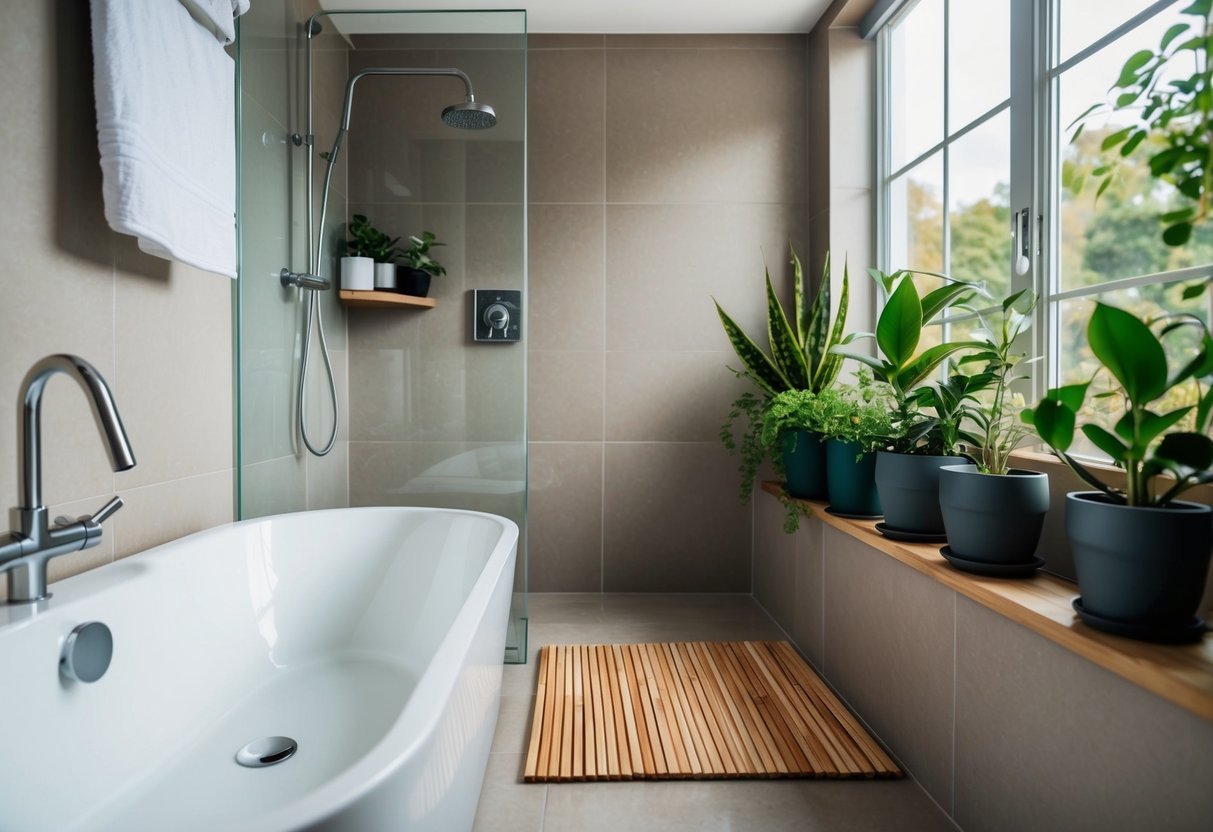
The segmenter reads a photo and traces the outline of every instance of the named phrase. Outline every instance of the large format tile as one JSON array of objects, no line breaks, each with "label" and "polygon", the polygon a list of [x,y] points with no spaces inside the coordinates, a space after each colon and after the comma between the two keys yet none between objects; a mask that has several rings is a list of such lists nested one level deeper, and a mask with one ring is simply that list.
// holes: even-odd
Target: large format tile
[{"label": "large format tile", "polygon": [[824,672],[849,703],[942,807],[952,806],[954,593],[927,577],[920,575],[845,533],[826,528],[824,570],[826,593]]},{"label": "large format tile", "polygon": [[602,441],[604,419],[603,354],[599,351],[540,351],[532,350],[527,355],[528,365],[527,372],[528,392],[527,409],[529,437],[532,441]]},{"label": "large format tile", "polygon": [[301,457],[288,456],[243,466],[241,474],[241,496],[240,517],[244,519],[305,510],[307,506],[306,461]]},{"label": "large format tile", "polygon": [[791,267],[788,263],[788,241],[803,252],[806,223],[803,206],[735,205],[609,205],[607,211],[607,240],[606,345],[609,350],[680,350],[727,351],[731,349],[712,302],[714,297],[744,330],[757,336],[766,329],[766,305],[764,289],[764,257],[776,290],[782,296],[789,294]]},{"label": "large format tile", "polygon": [[234,519],[234,470],[227,470],[126,490],[121,494],[127,505],[111,520],[116,558],[122,558],[199,531],[230,522]]},{"label": "large format tile", "polygon": [[605,394],[605,432],[607,441],[683,441],[708,442],[717,440],[722,422],[730,410],[731,403],[744,391],[752,389],[752,383],[738,378],[727,367],[740,365],[734,352],[713,352],[650,350],[607,351]]},{"label": "large format tile", "polygon": [[750,592],[750,548],[751,520],[749,508],[738,500],[734,460],[716,443],[608,443],[605,456],[604,543],[604,588],[609,591],[700,592]]},{"label": "large format tile", "polygon": [[528,57],[528,195],[531,202],[598,202],[605,198],[605,70],[604,53],[600,48],[533,52]]},{"label": "large format tile", "polygon": [[528,345],[532,350],[577,349],[602,349],[604,342],[605,318],[603,307],[605,292],[605,243],[604,208],[600,205],[544,205],[531,203],[528,214],[529,256],[528,270],[529,326]]},{"label": "large format tile", "polygon": [[606,116],[607,198],[609,202],[748,202],[795,203],[804,201],[805,121],[789,116],[789,102],[797,102],[791,113],[796,113],[805,96],[805,57],[803,48],[780,50],[758,49],[607,49]]},{"label": "large format tile", "polygon": [[781,503],[759,489],[752,495],[754,515],[753,588],[754,597],[787,632],[794,635],[795,612],[799,602],[797,595],[798,549],[798,535],[789,535],[782,529],[786,510]]},{"label": "large format tile", "polygon": [[521,773],[524,763],[524,754],[495,753],[490,755],[473,828],[474,832],[543,832],[543,815],[547,792],[547,786],[539,784],[525,784],[521,782]]},{"label": "large format tile", "polygon": [[[793,639],[800,649],[817,668],[824,667],[825,635],[824,553],[825,525],[821,520],[814,518],[801,518],[800,529],[795,536],[795,602],[791,632]],[[755,498],[762,500],[763,494]]]},{"label": "large format tile", "polygon": [[527,511],[528,589],[533,592],[598,592],[602,585],[602,499],[603,445],[595,443],[532,443],[529,447],[529,482]]},{"label": "large format tile", "polygon": [[962,597],[957,612],[956,755],[956,795],[954,817],[964,830],[1081,829],[1130,830],[1204,830],[1213,816],[1213,757],[1213,725],[1074,655],[1017,624]]}]

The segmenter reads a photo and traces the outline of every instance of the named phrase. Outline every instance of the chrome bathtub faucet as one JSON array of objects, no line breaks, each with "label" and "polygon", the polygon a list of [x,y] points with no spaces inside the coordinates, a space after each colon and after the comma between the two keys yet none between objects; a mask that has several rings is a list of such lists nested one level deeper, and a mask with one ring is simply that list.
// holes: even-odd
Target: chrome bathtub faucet
[{"label": "chrome bathtub faucet", "polygon": [[86,515],[76,519],[58,517],[52,527],[48,522],[48,508],[43,504],[41,484],[41,399],[47,380],[56,373],[63,373],[75,379],[88,395],[115,472],[131,469],[136,462],[110,390],[104,379],[91,364],[74,355],[60,354],[46,357],[32,367],[23,381],[19,401],[22,414],[18,442],[22,446],[21,505],[18,509],[21,529],[7,534],[8,541],[0,545],[0,571],[7,574],[9,604],[35,602],[50,597],[47,588],[47,564],[53,557],[93,547],[101,540],[101,524],[124,504],[117,495],[92,516]]}]

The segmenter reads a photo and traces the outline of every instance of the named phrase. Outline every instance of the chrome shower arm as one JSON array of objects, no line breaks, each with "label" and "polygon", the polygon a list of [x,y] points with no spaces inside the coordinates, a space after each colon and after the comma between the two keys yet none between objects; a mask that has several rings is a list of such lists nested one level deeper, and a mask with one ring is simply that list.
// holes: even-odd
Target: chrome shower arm
[{"label": "chrome shower arm", "polygon": [[475,101],[472,84],[467,74],[456,68],[385,67],[369,67],[354,73],[347,82],[342,115],[341,129],[348,132],[350,125],[354,87],[359,79],[369,75],[406,76],[421,76],[425,77],[442,76],[458,77],[462,80],[465,86],[467,100],[471,102]]}]

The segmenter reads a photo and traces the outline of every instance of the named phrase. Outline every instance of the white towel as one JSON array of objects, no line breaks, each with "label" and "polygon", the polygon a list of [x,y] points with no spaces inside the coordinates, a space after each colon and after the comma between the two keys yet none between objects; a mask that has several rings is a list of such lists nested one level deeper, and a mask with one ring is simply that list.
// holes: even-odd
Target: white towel
[{"label": "white towel", "polygon": [[106,219],[114,230],[136,236],[142,251],[231,277],[236,277],[235,180],[235,112],[234,63],[212,29],[202,27],[180,3],[163,0],[92,0],[92,30],[99,143]]},{"label": "white towel", "polygon": [[235,38],[234,19],[249,9],[249,0],[180,0],[181,4],[186,8],[194,19],[213,33],[217,39],[225,45],[233,42]]}]

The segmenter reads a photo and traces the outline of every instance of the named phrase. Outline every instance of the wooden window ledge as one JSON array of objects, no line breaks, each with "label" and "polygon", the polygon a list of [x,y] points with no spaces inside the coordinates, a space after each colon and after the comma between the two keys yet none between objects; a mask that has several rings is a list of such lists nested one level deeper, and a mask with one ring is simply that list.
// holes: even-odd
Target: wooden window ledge
[{"label": "wooden window ledge", "polygon": [[[1207,634],[1201,643],[1182,646],[1157,645],[1114,636],[1088,627],[1076,615],[1070,602],[1078,595],[1076,585],[1042,572],[1029,579],[1006,579],[986,578],[957,571],[940,555],[938,545],[906,543],[887,539],[875,530],[875,522],[839,518],[825,512],[825,503],[797,499],[812,510],[814,518],[856,539],[948,587],[975,602],[1022,625],[1103,668],[1207,720],[1213,721],[1213,635]],[[763,490],[782,499],[785,495],[782,483],[768,481],[762,484]]]}]

